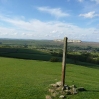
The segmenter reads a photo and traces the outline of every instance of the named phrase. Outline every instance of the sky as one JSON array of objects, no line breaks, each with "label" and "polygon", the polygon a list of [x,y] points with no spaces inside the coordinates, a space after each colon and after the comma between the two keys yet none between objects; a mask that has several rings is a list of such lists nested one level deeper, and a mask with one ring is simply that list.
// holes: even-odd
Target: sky
[{"label": "sky", "polygon": [[0,0],[0,38],[22,39],[45,39],[49,40],[58,39],[63,39],[64,37],[68,37],[68,39],[79,40],[86,41],[99,42],[99,0]]}]

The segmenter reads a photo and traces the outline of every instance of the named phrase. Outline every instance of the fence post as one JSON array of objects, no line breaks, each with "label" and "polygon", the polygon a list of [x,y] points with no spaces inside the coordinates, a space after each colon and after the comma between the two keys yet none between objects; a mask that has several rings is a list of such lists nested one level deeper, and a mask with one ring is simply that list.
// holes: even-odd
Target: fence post
[{"label": "fence post", "polygon": [[65,37],[64,40],[63,55],[62,66],[62,86],[64,86],[65,82],[65,75],[66,65],[66,61],[67,49],[67,39],[69,38]]}]

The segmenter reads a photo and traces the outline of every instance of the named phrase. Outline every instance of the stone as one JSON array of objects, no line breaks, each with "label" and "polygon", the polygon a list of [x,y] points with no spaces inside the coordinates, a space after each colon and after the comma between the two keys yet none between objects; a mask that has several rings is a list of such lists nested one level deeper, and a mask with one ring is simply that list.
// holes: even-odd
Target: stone
[{"label": "stone", "polygon": [[57,87],[57,84],[52,84],[49,86],[53,87]]},{"label": "stone", "polygon": [[66,95],[71,95],[71,93],[72,92],[68,91],[67,90]]},{"label": "stone", "polygon": [[67,97],[63,95],[61,95],[60,94],[59,98],[63,99]]},{"label": "stone", "polygon": [[73,90],[73,94],[77,94],[77,92],[76,88],[71,89]]},{"label": "stone", "polygon": [[54,93],[55,90],[53,89],[49,89],[49,92]]},{"label": "stone", "polygon": [[72,85],[72,88],[78,88],[74,85]]},{"label": "stone", "polygon": [[65,90],[65,94],[67,95],[71,95],[71,91],[69,90]]},{"label": "stone", "polygon": [[56,90],[56,91],[60,91],[62,88],[61,87],[57,87]]},{"label": "stone", "polygon": [[46,99],[52,99],[50,95],[46,95]]},{"label": "stone", "polygon": [[55,83],[59,86],[63,85],[62,84],[61,81]]},{"label": "stone", "polygon": [[71,94],[77,94],[77,92],[76,88],[71,88],[73,89],[70,89]]},{"label": "stone", "polygon": [[67,85],[66,85],[61,89],[64,90],[69,90],[71,88]]},{"label": "stone", "polygon": [[56,97],[58,94],[58,92],[53,92],[55,93],[51,93],[52,98],[53,97]]},{"label": "stone", "polygon": [[[79,87],[78,89],[75,85],[71,85],[71,86],[65,85],[62,87],[61,82],[56,82],[55,84],[51,84],[50,87],[49,91],[51,96],[50,96],[51,98],[54,98],[55,97],[55,98],[59,96],[59,98],[64,99],[66,97],[66,95],[74,95],[77,94],[79,91],[86,91],[86,89],[84,87]],[[50,99],[49,97],[48,99]],[[59,95],[60,95],[60,96]],[[46,98],[47,99],[47,98]]]}]

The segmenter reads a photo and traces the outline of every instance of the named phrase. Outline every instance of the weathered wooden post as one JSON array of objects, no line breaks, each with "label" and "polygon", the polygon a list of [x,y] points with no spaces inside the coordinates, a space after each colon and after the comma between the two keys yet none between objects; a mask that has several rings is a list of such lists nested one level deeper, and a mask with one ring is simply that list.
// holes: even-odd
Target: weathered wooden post
[{"label": "weathered wooden post", "polygon": [[63,55],[62,66],[62,79],[61,83],[62,81],[62,86],[64,86],[65,82],[65,73],[66,65],[66,61],[67,49],[67,39],[69,38],[65,37],[64,40]]}]

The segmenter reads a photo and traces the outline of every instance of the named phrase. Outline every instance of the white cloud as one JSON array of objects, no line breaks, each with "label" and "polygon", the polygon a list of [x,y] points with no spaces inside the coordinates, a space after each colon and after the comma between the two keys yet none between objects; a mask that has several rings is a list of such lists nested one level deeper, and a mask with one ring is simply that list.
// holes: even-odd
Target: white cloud
[{"label": "white cloud", "polygon": [[91,11],[93,12],[89,12],[84,14],[80,14],[79,16],[82,16],[86,18],[93,18],[99,16],[99,14],[96,14],[95,11]]},{"label": "white cloud", "polygon": [[43,7],[37,7],[38,10],[44,12],[48,13],[58,18],[65,17],[69,16],[69,14],[62,11],[61,8],[55,8]]},{"label": "white cloud", "polygon": [[99,0],[90,0],[96,2],[98,4],[99,4]]},{"label": "white cloud", "polygon": [[66,36],[70,39],[76,39],[85,40],[83,41],[87,40],[88,35],[89,36],[93,36],[91,37],[96,38],[94,35],[96,34],[92,33],[96,30],[98,34],[99,32],[99,30],[98,30],[94,28],[81,28],[75,25],[68,23],[57,21],[51,21],[45,22],[38,20],[34,19],[29,21],[24,21],[26,20],[20,19],[10,18],[2,16],[1,18],[0,16],[0,20],[6,22],[8,24],[12,25],[13,27],[14,28],[9,27],[11,28],[4,27],[0,27],[0,37],[5,38],[17,38],[38,39],[62,39]]},{"label": "white cloud", "polygon": [[58,31],[57,30],[54,30],[50,33],[56,34],[54,33],[58,33]]},{"label": "white cloud", "polygon": [[78,0],[79,2],[83,2],[85,0]]}]

